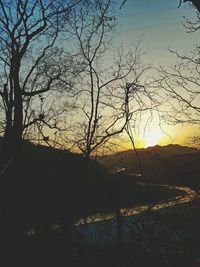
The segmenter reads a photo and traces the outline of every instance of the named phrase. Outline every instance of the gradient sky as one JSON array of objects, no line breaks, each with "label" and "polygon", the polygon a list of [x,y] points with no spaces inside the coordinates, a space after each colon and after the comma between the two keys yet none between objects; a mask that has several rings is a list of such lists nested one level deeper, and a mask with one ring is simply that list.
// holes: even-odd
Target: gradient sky
[{"label": "gradient sky", "polygon": [[176,49],[184,53],[190,51],[199,40],[199,33],[187,33],[182,24],[184,15],[188,18],[195,16],[195,10],[185,5],[177,9],[179,1],[177,0],[127,0],[127,2],[122,10],[117,13],[119,13],[118,20],[119,25],[118,28],[118,32],[115,38],[116,43],[123,43],[127,48],[132,46],[137,40],[141,39],[143,43],[144,48],[148,50],[150,58],[153,60],[153,63],[170,64],[172,60],[168,51],[167,48]]},{"label": "gradient sky", "polygon": [[[178,51],[183,54],[188,54],[192,51],[194,47],[199,41],[199,32],[195,33],[188,33],[182,24],[184,20],[184,16],[188,18],[195,18],[195,9],[185,4],[178,8],[179,0],[127,0],[125,7],[118,11],[117,17],[118,23],[117,33],[115,35],[114,42],[116,47],[122,44],[126,49],[130,48],[139,40],[141,40],[143,48],[148,52],[148,56],[146,60],[153,65],[160,65],[164,66],[174,64],[176,59],[173,55],[169,53],[168,48]],[[174,143],[187,144],[188,136],[198,132],[198,128],[191,128],[191,126],[174,126],[170,127],[163,125],[164,130],[170,135]],[[153,121],[144,137],[149,135],[149,140],[146,140],[146,144],[142,140],[138,142],[138,146],[145,146],[152,145],[156,142],[153,136],[157,136],[158,143],[163,145],[172,142],[170,138],[163,134],[160,130],[157,122]],[[118,4],[122,3],[122,0],[118,0]],[[180,128],[181,130],[181,136],[180,133]]]}]

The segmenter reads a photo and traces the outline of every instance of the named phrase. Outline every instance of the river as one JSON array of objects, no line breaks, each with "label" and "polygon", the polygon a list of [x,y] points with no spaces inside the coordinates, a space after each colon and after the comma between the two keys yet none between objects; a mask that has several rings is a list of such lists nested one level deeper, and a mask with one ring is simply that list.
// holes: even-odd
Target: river
[{"label": "river", "polygon": [[[117,226],[116,219],[116,213],[111,213],[103,215],[99,213],[79,220],[76,224],[78,230],[84,238],[86,240],[93,243],[105,243],[112,242],[116,237]],[[128,227],[134,227],[140,227],[139,224],[134,223],[138,220],[138,216],[142,214],[146,214],[153,211],[159,211],[165,208],[176,206],[176,205],[180,207],[181,204],[188,203],[194,200],[198,195],[194,190],[188,187],[184,186],[173,186],[163,185],[161,186],[166,187],[169,189],[177,189],[186,194],[182,195],[169,199],[164,202],[160,202],[149,205],[139,205],[135,207],[131,208],[124,208],[120,209],[121,216],[126,224],[124,223],[123,231],[123,235],[126,236],[128,235]]]}]

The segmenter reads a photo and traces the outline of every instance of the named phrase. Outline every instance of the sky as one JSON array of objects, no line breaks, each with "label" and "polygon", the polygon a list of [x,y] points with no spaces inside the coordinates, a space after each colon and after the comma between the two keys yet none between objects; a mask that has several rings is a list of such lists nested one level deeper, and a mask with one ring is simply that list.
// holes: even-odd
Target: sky
[{"label": "sky", "polygon": [[[166,66],[173,65],[177,59],[173,55],[169,53],[168,49],[176,50],[180,53],[184,54],[188,54],[192,51],[199,40],[199,32],[193,33],[188,33],[186,29],[183,25],[184,17],[191,18],[195,18],[195,9],[185,4],[178,8],[179,0],[127,0],[125,6],[117,12],[117,17],[118,25],[113,42],[116,47],[122,44],[124,48],[129,49],[139,40],[141,40],[142,46],[148,53],[147,62],[155,66],[161,65]],[[162,128],[170,137],[163,133],[159,126],[158,120],[155,118],[147,128],[145,133],[139,135],[141,137],[136,139],[136,146],[151,146],[157,144],[164,145],[171,143],[187,144],[188,140],[188,136],[195,135],[198,131],[198,127],[184,126],[168,126],[163,124]],[[122,1],[118,0],[119,5]]]},{"label": "sky", "polygon": [[200,34],[187,33],[182,24],[183,20],[183,16],[190,17],[195,16],[195,10],[190,8],[186,4],[177,9],[178,4],[178,0],[127,0],[127,2],[123,9],[118,12],[118,28],[117,41],[125,43],[129,46],[137,40],[142,38],[144,45],[148,49],[149,49],[158,62],[160,57],[167,59],[168,54],[167,49],[169,47],[177,49],[183,52],[191,49],[198,40]]},{"label": "sky", "polygon": [[127,0],[127,2],[123,9],[118,12],[118,27],[116,37],[116,43],[122,43],[128,47],[131,47],[135,42],[137,40],[141,39],[145,49],[147,49],[154,63],[170,63],[169,54],[167,48],[177,49],[181,52],[187,52],[191,50],[198,41],[199,37],[199,33],[187,33],[185,28],[183,27],[182,22],[184,21],[183,17],[186,16],[187,18],[195,16],[195,10],[191,8],[188,8],[188,5],[184,5],[178,8],[178,0]]}]

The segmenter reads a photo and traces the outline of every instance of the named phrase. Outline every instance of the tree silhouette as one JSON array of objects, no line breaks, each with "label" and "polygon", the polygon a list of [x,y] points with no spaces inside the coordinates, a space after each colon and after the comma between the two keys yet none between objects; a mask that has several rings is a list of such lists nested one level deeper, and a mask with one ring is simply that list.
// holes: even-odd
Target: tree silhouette
[{"label": "tree silhouette", "polygon": [[[157,86],[161,89],[163,89],[166,94],[170,108],[172,112],[168,112],[168,111],[164,113],[164,119],[172,123],[185,123],[199,125],[200,123],[200,104],[200,63],[199,59],[200,55],[200,49],[198,44],[195,48],[190,54],[182,54],[177,51],[171,50],[169,51],[177,58],[177,62],[173,66],[169,67],[163,67],[159,70],[160,72],[160,78],[157,82]],[[197,32],[200,28],[199,26],[200,22],[199,14],[197,12],[197,17],[195,21],[185,18],[184,23],[185,28],[190,32]],[[194,2],[199,6],[199,0],[198,3]],[[182,2],[188,2],[187,0]]]},{"label": "tree silhouette", "polygon": [[[4,118],[1,123],[4,128],[4,158],[6,163],[19,149],[22,139],[23,132],[33,122],[25,123],[28,110],[31,100],[49,91],[54,85],[61,75],[62,69],[59,64],[49,60],[51,55],[60,31],[62,30],[67,22],[71,8],[82,1],[69,1],[65,2],[61,1],[27,1],[23,1],[19,0],[11,1],[0,1],[0,48],[1,54],[0,58],[1,70],[1,82],[2,86],[0,91],[0,95],[2,100],[1,104],[1,108]],[[41,115],[34,120],[42,121]]]},{"label": "tree silhouette", "polygon": [[104,146],[106,150],[112,142],[112,140],[124,131],[128,121],[140,113],[144,112],[153,107],[153,93],[147,90],[146,86],[145,75],[150,66],[144,67],[142,61],[143,52],[138,43],[133,50],[124,53],[123,48],[116,49],[116,52],[112,58],[113,51],[112,46],[112,33],[115,27],[116,21],[112,11],[112,2],[108,0],[97,3],[93,8],[92,16],[88,9],[84,7],[75,10],[75,13],[69,23],[70,28],[69,30],[72,34],[75,46],[79,52],[78,53],[79,62],[82,62],[83,67],[77,80],[77,84],[73,90],[72,99],[75,100],[75,108],[72,112],[70,118],[74,118],[69,123],[70,129],[67,133],[67,141],[72,144],[72,148],[77,150],[77,147],[83,154],[87,160],[96,151],[100,151]]},{"label": "tree silhouette", "polygon": [[197,0],[180,0],[179,6],[181,6],[182,3],[184,3],[188,2],[192,4],[193,4],[193,5],[198,11],[199,13],[200,11],[200,2]]}]

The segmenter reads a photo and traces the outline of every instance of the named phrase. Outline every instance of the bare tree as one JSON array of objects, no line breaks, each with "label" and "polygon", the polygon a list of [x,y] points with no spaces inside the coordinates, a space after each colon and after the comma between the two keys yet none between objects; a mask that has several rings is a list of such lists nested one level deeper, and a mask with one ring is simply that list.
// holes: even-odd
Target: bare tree
[{"label": "bare tree", "polygon": [[[1,126],[5,125],[4,138],[4,146],[9,158],[17,151],[21,142],[24,130],[34,122],[26,122],[29,106],[33,98],[41,97],[53,87],[63,72],[60,62],[54,62],[50,60],[52,53],[56,53],[54,47],[60,31],[62,31],[68,19],[71,8],[82,1],[45,1],[41,0],[29,1],[24,1],[18,0],[12,1],[2,0],[0,3],[0,71],[1,85],[0,95],[2,100],[1,107],[4,117],[1,122]],[[41,120],[45,118],[41,115],[34,120]]]},{"label": "bare tree", "polygon": [[120,6],[120,9],[124,7],[124,6],[127,1],[128,0],[123,0],[123,1]]},{"label": "bare tree", "polygon": [[112,2],[109,0],[104,0],[95,5],[92,16],[88,9],[81,8],[74,11],[73,20],[69,21],[70,28],[69,30],[74,37],[74,41],[79,52],[79,61],[82,61],[83,69],[79,76],[79,82],[76,87],[72,96],[76,98],[76,107],[71,116],[73,120],[71,123],[71,135],[68,131],[68,142],[71,142],[73,148],[78,149],[83,153],[87,160],[93,152],[98,150],[115,137],[123,132],[129,120],[134,120],[139,113],[144,112],[153,107],[153,93],[147,90],[145,85],[146,81],[144,77],[149,67],[144,67],[142,63],[142,51],[139,45],[132,51],[124,53],[122,48],[118,49],[113,59],[111,55],[113,51],[111,47],[111,34],[116,22],[115,16],[111,16]]},{"label": "bare tree", "polygon": [[[177,51],[171,50],[169,51],[176,57],[177,61],[173,66],[169,67],[161,67],[160,72],[160,78],[157,82],[157,86],[161,89],[164,89],[168,103],[168,108],[166,108],[164,114],[163,112],[164,119],[171,123],[185,123],[194,124],[198,126],[200,123],[200,57],[200,49],[199,45],[196,45],[195,49],[187,55],[183,55]],[[186,18],[185,17],[184,24],[185,28],[190,32],[194,32],[199,30],[200,20],[199,13],[197,12],[195,21],[192,21]],[[196,6],[198,11],[199,1],[180,1],[183,2],[192,2]]]},{"label": "bare tree", "polygon": [[166,97],[168,101],[168,105],[172,112],[168,112],[167,108],[165,113],[164,111],[164,118],[173,123],[186,123],[195,124],[199,125],[200,121],[200,73],[199,50],[198,46],[191,56],[181,56],[178,52],[170,51],[177,56],[178,62],[174,66],[167,68],[161,68],[160,73],[160,79],[158,83],[158,87],[163,89],[166,93]]},{"label": "bare tree", "polygon": [[199,13],[200,11],[200,4],[199,0],[180,0],[179,7],[183,4],[181,3],[187,3],[187,2],[192,4],[198,11]]}]

